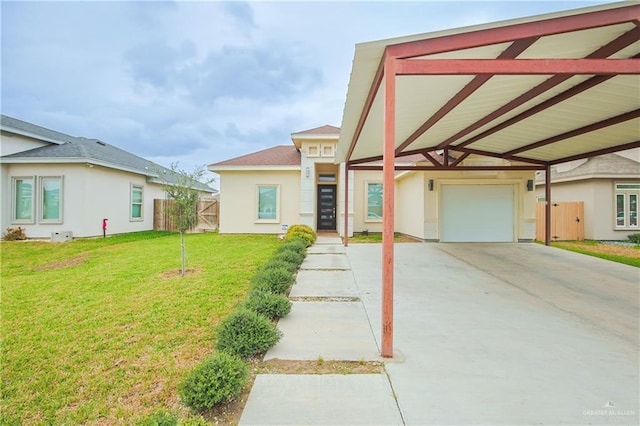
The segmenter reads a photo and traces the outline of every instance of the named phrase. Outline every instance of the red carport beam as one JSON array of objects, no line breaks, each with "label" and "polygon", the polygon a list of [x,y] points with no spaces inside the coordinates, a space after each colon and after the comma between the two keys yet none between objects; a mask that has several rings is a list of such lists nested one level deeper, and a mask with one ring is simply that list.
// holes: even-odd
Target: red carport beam
[{"label": "red carport beam", "polygon": [[343,236],[344,246],[348,248],[349,230],[348,224],[349,218],[349,198],[348,194],[349,188],[349,163],[345,161],[344,189],[344,204],[343,208],[344,214],[344,223]]},{"label": "red carport beam", "polygon": [[382,334],[381,353],[383,357],[393,357],[393,304],[394,282],[394,192],[395,136],[396,77],[395,73],[396,59],[387,55],[384,59],[384,124],[383,169],[383,227],[382,262]]},{"label": "red carport beam", "polygon": [[563,74],[576,75],[605,75],[640,74],[640,60],[634,59],[409,59],[397,61],[397,75],[559,75]]}]

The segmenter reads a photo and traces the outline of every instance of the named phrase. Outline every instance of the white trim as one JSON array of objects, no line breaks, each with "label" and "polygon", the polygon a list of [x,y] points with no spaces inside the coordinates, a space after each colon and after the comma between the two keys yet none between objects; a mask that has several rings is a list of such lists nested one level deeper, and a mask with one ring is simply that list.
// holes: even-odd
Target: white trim
[{"label": "white trim", "polygon": [[382,187],[382,204],[384,204],[384,186],[382,180],[366,180],[364,183],[364,223],[382,223],[383,219],[382,217],[378,218],[369,218],[369,210],[368,197],[369,193],[368,189],[370,184],[380,184]]},{"label": "white trim", "polygon": [[24,157],[20,158],[5,158],[0,158],[0,163],[13,164],[79,164],[94,165],[132,173],[144,176],[148,176],[158,178],[158,174],[150,172],[141,172],[143,170],[120,166],[110,163],[93,159],[66,157],[59,157],[55,158],[49,157],[27,158]]},{"label": "white trim", "polygon": [[[280,223],[281,198],[280,191],[280,184],[256,184],[255,199],[254,214],[255,212],[255,219],[254,223],[259,224],[269,224]],[[275,200],[276,208],[276,215],[275,219],[259,219],[260,194],[260,188],[276,188],[276,202]]]},{"label": "white trim", "polygon": [[45,142],[47,142],[59,145],[66,143],[66,141],[62,141],[46,137],[41,136],[34,133],[15,128],[11,126],[6,126],[0,125],[0,129],[8,133],[17,134],[15,135],[25,136],[29,138]]},{"label": "white trim", "polygon": [[[37,182],[37,178],[34,174],[30,176],[11,176],[11,223],[16,225],[27,224],[36,224],[36,200]],[[29,179],[32,181],[31,208],[31,219],[16,219],[16,197],[17,196],[16,189],[16,182],[19,180],[26,180]]]},{"label": "white trim", "polygon": [[[64,204],[64,178],[61,174],[56,176],[38,176],[38,222],[42,224],[63,224]],[[59,219],[45,219],[44,216],[45,211],[44,204],[44,181],[50,179],[57,179],[59,182]]]},{"label": "white trim", "polygon": [[[144,221],[144,185],[134,183],[130,183],[130,191],[129,214],[129,222],[140,222]],[[133,204],[134,206],[133,198],[133,194],[134,188],[139,188],[141,191],[140,212],[140,217],[133,217]]]}]

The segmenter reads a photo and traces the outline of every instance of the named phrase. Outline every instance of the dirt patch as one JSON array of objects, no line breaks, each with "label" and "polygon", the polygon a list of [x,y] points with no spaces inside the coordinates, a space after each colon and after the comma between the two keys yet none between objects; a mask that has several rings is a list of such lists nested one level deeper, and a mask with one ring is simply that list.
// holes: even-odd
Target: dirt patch
[{"label": "dirt patch", "polygon": [[249,359],[250,376],[248,382],[240,396],[204,414],[204,418],[216,425],[234,425],[238,424],[257,374],[384,374],[384,363],[377,361],[326,361],[321,359],[308,361],[285,360],[277,359],[260,361],[261,356]]},{"label": "dirt patch", "polygon": [[[163,278],[171,278],[181,276],[181,269],[176,269],[172,270],[166,271],[159,275]],[[201,272],[203,268],[197,268],[195,269],[185,269],[185,276],[188,276],[197,274]]]},{"label": "dirt patch", "polygon": [[85,263],[89,256],[85,254],[83,254],[73,258],[52,262],[48,264],[34,267],[32,271],[38,272],[48,270],[52,270],[72,267],[81,265]]}]

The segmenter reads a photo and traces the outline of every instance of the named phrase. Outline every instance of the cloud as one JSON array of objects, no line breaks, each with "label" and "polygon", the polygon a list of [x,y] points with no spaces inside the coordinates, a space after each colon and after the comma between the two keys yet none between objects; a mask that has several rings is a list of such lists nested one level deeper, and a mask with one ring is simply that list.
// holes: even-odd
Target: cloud
[{"label": "cloud", "polygon": [[222,3],[223,7],[229,14],[235,18],[237,23],[250,27],[255,28],[254,14],[251,5],[247,2],[231,1],[227,1]]}]

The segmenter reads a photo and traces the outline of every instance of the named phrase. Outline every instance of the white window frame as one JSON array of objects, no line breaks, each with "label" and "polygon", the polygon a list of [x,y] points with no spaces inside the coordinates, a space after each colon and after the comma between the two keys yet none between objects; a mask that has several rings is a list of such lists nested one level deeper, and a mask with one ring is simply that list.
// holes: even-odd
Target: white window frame
[{"label": "white window frame", "polygon": [[[144,185],[137,184],[131,183],[129,195],[130,195],[129,211],[130,221],[133,222],[140,222],[144,221]],[[134,189],[140,189],[141,193],[140,212],[140,217],[133,217],[134,195]]]},{"label": "white window frame", "polygon": [[[619,230],[635,230],[640,229],[639,223],[640,215],[640,182],[615,182],[614,187],[614,229]],[[618,213],[617,202],[618,196],[623,196],[623,225],[618,225]],[[635,212],[631,212],[630,208],[632,195],[636,197],[636,208]],[[635,213],[636,219],[636,224],[631,226],[630,221],[632,213]]]},{"label": "white window frame", "polygon": [[[260,184],[256,185],[255,198],[255,223],[280,223],[281,198],[280,193],[280,185],[276,184]],[[275,216],[274,220],[270,218],[268,219],[260,218],[260,189],[263,188],[275,189],[276,193],[275,210],[276,208]]]},{"label": "white window frame", "polygon": [[383,221],[382,214],[380,218],[369,218],[369,203],[368,201],[369,197],[369,185],[380,185],[382,188],[382,196],[381,211],[384,207],[384,187],[382,181],[365,181],[364,190],[364,222],[376,223],[380,223]]},{"label": "white window frame", "polygon": [[[12,220],[12,224],[35,224],[36,210],[35,212],[36,201],[35,197],[37,189],[37,181],[36,176],[12,176],[11,203],[11,207],[12,211],[11,216]],[[17,209],[16,199],[17,195],[17,188],[16,186],[18,181],[22,181],[25,180],[31,180],[32,184],[31,203],[30,219],[20,219],[16,217]]]},{"label": "white window frame", "polygon": [[[39,222],[45,224],[63,224],[63,215],[64,207],[63,209],[64,191],[63,187],[64,185],[64,181],[63,176],[40,176],[38,179],[38,205],[39,215],[38,213]],[[45,180],[59,180],[59,217],[55,219],[47,219],[44,217],[45,213],[44,198]]]}]

